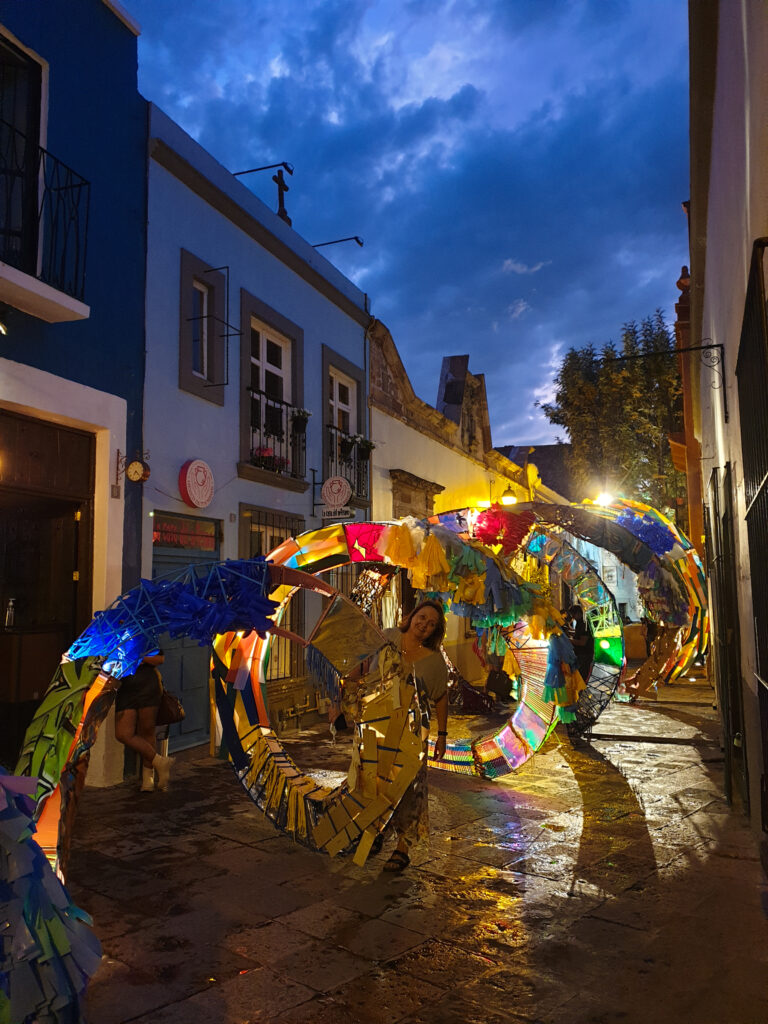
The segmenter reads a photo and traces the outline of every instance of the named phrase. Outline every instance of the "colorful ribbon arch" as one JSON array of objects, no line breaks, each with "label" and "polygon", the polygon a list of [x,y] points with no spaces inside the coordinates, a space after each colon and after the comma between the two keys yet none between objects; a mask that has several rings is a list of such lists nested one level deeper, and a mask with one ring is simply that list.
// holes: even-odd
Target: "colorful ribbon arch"
[{"label": "colorful ribbon arch", "polygon": [[[495,631],[495,641],[512,649],[522,674],[521,696],[515,711],[501,728],[483,737],[450,740],[442,761],[429,760],[434,768],[495,779],[517,769],[538,750],[566,711],[556,701],[545,698],[550,655],[549,636],[558,631],[559,615],[541,597],[536,587],[523,581],[501,555],[517,552],[535,520],[531,511],[465,509],[436,516],[423,523],[341,523],[290,538],[268,555],[269,561],[318,574],[351,562],[397,566],[408,571],[417,589],[442,596],[450,612],[468,617],[479,630]],[[621,627],[613,598],[592,566],[561,537],[547,537],[538,529],[528,542],[527,553],[570,574],[578,596],[591,621],[596,640],[593,670],[572,716],[580,732],[593,723],[616,689],[623,663],[623,645]],[[269,725],[265,686],[270,640],[252,636],[242,640],[231,634],[217,638],[214,648],[214,679],[225,691],[230,683],[230,702],[223,710],[240,737],[256,727]],[[284,616],[291,593],[285,592],[277,617]],[[498,543],[499,552],[476,540],[478,536]]]}]

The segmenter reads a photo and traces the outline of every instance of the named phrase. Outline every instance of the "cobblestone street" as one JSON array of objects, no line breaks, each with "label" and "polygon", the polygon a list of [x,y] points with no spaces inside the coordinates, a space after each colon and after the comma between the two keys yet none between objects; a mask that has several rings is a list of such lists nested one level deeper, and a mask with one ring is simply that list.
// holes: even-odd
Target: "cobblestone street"
[{"label": "cobblestone street", "polygon": [[[74,898],[93,915],[106,958],[90,989],[88,1024],[135,1021],[144,1024],[230,1024],[261,1021],[393,1024],[492,1024],[496,1022],[554,1024],[766,1024],[768,1018],[768,896],[753,834],[723,800],[717,718],[706,699],[611,706],[596,725],[593,740],[575,747],[559,733],[515,775],[497,784],[431,771],[431,845],[415,851],[411,867],[399,877],[381,873],[389,848],[361,869],[346,860],[308,852],[275,831],[242,792],[229,765],[192,751],[180,758],[170,792],[139,795],[133,783],[111,790],[85,789],[76,826],[69,882]],[[346,748],[303,733],[287,749],[304,767],[345,768]],[[468,719],[452,719],[452,734],[467,734]]]}]

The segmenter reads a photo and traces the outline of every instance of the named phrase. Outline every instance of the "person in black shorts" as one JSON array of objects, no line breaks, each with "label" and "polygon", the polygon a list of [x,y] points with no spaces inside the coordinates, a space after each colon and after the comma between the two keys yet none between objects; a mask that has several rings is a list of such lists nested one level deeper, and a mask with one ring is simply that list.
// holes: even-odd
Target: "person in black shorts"
[{"label": "person in black shorts", "polygon": [[[155,789],[164,790],[168,787],[170,771],[174,758],[161,756],[156,750],[156,720],[162,692],[161,676],[156,666],[163,663],[164,655],[161,650],[145,657],[134,675],[123,677],[117,694],[116,707],[115,733],[117,740],[137,753],[142,759],[142,775],[141,792],[150,792]],[[155,785],[155,773],[158,779]]]}]

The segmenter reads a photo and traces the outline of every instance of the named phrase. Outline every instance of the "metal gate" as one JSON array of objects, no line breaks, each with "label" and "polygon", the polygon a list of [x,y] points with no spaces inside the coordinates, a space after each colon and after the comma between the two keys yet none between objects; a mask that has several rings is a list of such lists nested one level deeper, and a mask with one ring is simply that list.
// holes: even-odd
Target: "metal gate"
[{"label": "metal gate", "polygon": [[754,243],[736,371],[739,397],[748,543],[750,560],[753,623],[756,652],[756,677],[759,700],[762,747],[761,788],[761,813],[763,830],[768,831],[768,489],[768,324],[766,320],[766,292],[764,254],[768,238],[760,238]]},{"label": "metal gate", "polygon": [[733,515],[733,501],[730,463],[720,477],[718,469],[713,470],[709,483],[709,503],[705,508],[705,526],[707,562],[713,594],[712,606],[715,676],[723,724],[725,767],[724,785],[726,797],[731,804],[735,791],[745,812],[749,811],[749,803],[743,710],[738,603]]}]

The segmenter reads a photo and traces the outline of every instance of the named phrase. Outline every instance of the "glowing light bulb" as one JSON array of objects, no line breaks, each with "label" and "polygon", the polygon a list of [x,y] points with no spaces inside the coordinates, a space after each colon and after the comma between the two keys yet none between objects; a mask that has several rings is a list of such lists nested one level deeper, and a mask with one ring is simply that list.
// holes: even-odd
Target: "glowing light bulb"
[{"label": "glowing light bulb", "polygon": [[596,500],[596,504],[604,507],[613,504],[614,498],[610,493],[604,492],[599,494]]},{"label": "glowing light bulb", "polygon": [[504,491],[501,501],[503,505],[508,506],[517,503],[517,498],[509,487]]},{"label": "glowing light bulb", "polygon": [[609,640],[604,639],[600,641],[600,647],[603,649],[608,649],[610,646]]}]

